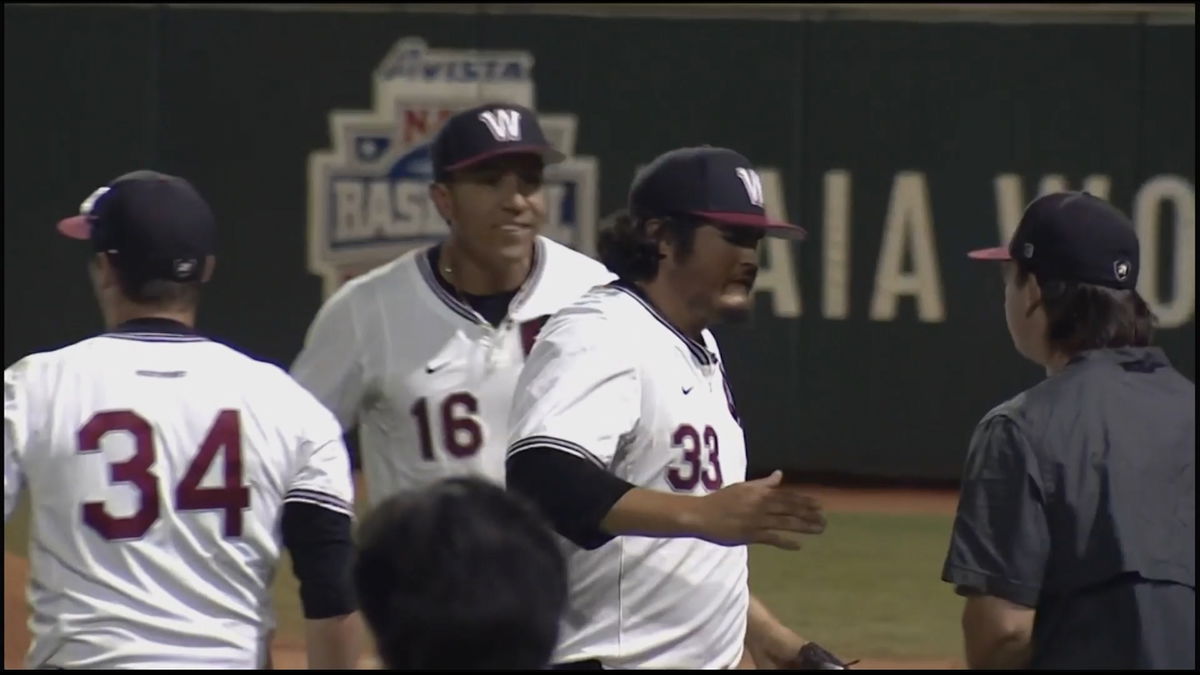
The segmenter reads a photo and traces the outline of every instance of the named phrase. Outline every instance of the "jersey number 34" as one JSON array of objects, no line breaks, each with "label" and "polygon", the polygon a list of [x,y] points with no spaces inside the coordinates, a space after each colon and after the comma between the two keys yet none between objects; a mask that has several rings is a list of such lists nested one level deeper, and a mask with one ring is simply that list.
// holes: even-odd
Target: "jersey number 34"
[{"label": "jersey number 34", "polygon": [[[139,491],[139,508],[131,516],[113,517],[104,502],[88,502],[82,505],[82,521],[107,540],[137,539],[143,537],[160,516],[159,479],[153,471],[157,455],[153,430],[149,422],[131,410],[97,412],[80,430],[78,436],[80,454],[100,450],[100,440],[108,433],[122,431],[132,435],[135,449],[133,456],[123,462],[110,464],[110,480],[114,483],[129,483]],[[179,511],[204,510],[224,510],[224,537],[239,537],[242,533],[242,511],[250,506],[250,489],[242,483],[240,416],[237,410],[221,410],[175,491],[175,508]],[[201,488],[200,484],[217,454],[224,450],[223,486]]]}]

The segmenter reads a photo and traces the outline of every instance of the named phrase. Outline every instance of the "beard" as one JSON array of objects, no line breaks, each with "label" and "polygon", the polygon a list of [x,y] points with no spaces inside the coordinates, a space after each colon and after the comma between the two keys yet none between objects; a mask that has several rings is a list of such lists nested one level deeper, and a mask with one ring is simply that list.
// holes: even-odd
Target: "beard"
[{"label": "beard", "polygon": [[718,308],[717,317],[718,321],[722,323],[733,324],[741,324],[748,323],[752,317],[754,312],[753,307],[753,301],[737,306],[722,306]]}]

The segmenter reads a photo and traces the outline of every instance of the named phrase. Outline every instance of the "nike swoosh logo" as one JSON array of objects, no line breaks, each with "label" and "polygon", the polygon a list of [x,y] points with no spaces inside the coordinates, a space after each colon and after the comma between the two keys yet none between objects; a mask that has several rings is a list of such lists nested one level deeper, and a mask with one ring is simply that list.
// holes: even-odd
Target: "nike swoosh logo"
[{"label": "nike swoosh logo", "polygon": [[684,395],[688,395],[692,391],[694,387],[681,387],[682,392]]},{"label": "nike swoosh logo", "polygon": [[443,368],[443,367],[448,364],[444,363],[438,364],[428,365],[424,368],[427,374],[431,374]]}]

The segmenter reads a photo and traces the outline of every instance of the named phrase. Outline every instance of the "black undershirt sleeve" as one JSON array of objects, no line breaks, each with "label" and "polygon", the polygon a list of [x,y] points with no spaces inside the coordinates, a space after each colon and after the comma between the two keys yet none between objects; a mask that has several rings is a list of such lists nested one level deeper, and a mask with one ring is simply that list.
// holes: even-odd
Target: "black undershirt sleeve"
[{"label": "black undershirt sleeve", "polygon": [[601,522],[624,494],[635,486],[611,474],[588,461],[549,447],[534,446],[510,457],[507,462],[507,488],[532,501],[540,510],[559,534],[586,550],[596,549],[615,537],[601,529]]},{"label": "black undershirt sleeve", "polygon": [[300,584],[300,594],[304,614],[307,619],[321,619],[345,615],[355,611],[358,606],[353,584],[352,569],[354,550],[351,519],[348,515],[308,503],[286,502],[283,509],[282,524],[283,543],[291,553],[294,573]]}]

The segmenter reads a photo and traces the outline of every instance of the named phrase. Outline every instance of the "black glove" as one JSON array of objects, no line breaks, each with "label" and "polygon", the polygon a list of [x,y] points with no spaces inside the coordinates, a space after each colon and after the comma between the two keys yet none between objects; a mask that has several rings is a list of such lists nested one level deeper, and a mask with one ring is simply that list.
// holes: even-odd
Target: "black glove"
[{"label": "black glove", "polygon": [[830,670],[847,669],[859,661],[844,662],[826,649],[814,642],[807,642],[798,652],[796,656],[786,665],[786,669],[809,670]]}]

